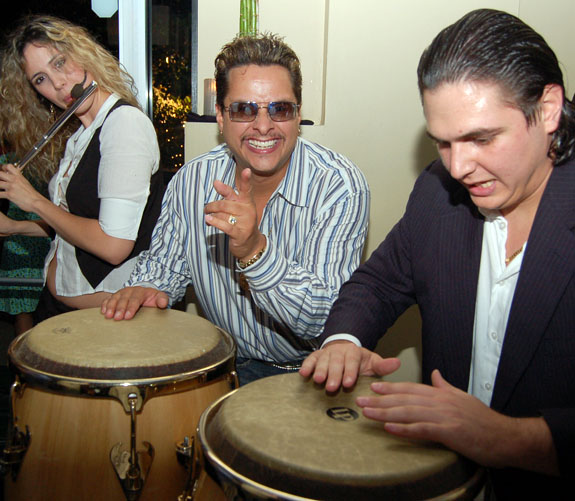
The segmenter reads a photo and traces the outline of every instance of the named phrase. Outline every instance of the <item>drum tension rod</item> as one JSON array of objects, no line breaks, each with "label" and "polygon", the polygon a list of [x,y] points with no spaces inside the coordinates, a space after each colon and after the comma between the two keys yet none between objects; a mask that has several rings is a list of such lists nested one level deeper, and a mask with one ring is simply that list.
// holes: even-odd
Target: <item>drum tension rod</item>
[{"label": "drum tension rod", "polygon": [[198,460],[195,449],[195,436],[190,437],[185,436],[183,441],[176,443],[176,454],[179,463],[186,468],[188,474],[183,492],[178,496],[177,501],[193,501],[197,486],[198,478]]},{"label": "drum tension rod", "polygon": [[16,480],[21,464],[28,449],[31,437],[28,426],[26,426],[26,432],[21,431],[16,424],[17,418],[14,414],[14,401],[17,395],[22,395],[23,387],[17,379],[12,385],[10,390],[9,409],[9,421],[7,442],[0,456],[0,474],[5,475],[10,472],[13,480]]},{"label": "drum tension rod", "polygon": [[130,445],[130,452],[121,449],[122,445],[121,442],[114,445],[110,452],[110,458],[122,487],[127,501],[138,501],[150,468],[154,457],[154,448],[149,442],[143,441],[147,451],[136,451],[137,442],[136,439],[136,406],[138,399],[137,393],[129,393],[127,397],[130,411],[131,422]]}]

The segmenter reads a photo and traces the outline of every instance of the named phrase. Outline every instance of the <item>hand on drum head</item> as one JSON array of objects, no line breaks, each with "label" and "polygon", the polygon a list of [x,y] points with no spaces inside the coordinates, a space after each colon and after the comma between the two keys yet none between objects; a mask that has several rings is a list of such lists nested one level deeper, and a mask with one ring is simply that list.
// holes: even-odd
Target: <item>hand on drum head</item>
[{"label": "hand on drum head", "polygon": [[432,386],[416,383],[400,383],[382,382],[372,383],[371,388],[379,396],[360,396],[355,402],[362,408],[365,417],[384,422],[386,431],[400,437],[438,442],[484,466],[493,467],[517,467],[551,474],[558,469],[550,432],[543,418],[514,418],[498,413],[473,396],[451,385],[435,370],[432,374]]},{"label": "hand on drum head", "polygon": [[313,375],[313,380],[320,384],[325,383],[326,391],[335,391],[342,385],[346,388],[350,388],[355,384],[358,375],[372,376],[377,375],[382,376],[392,373],[400,367],[400,361],[396,358],[383,358],[371,351],[357,346],[353,343],[348,341],[339,340],[330,342],[323,348],[312,353],[305,359],[299,372],[304,377],[309,377]]},{"label": "hand on drum head", "polygon": [[101,312],[107,319],[122,320],[128,320],[134,317],[140,307],[154,307],[163,309],[167,307],[169,303],[168,295],[163,292],[153,288],[135,286],[137,287],[127,287],[118,291],[108,298],[103,301],[101,308]]}]

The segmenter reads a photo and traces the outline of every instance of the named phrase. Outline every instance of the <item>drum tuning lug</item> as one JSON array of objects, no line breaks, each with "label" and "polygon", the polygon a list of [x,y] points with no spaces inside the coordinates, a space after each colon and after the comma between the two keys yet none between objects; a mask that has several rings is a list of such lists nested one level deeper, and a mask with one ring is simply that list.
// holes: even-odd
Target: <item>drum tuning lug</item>
[{"label": "drum tuning lug", "polygon": [[30,433],[28,427],[26,427],[26,432],[21,432],[16,425],[12,429],[8,439],[8,443],[3,450],[0,459],[0,471],[3,476],[10,472],[13,480],[16,480],[21,464],[28,449],[30,441]]},{"label": "drum tuning lug", "polygon": [[139,412],[142,408],[145,399],[138,387],[134,386],[118,386],[110,389],[109,396],[117,399],[122,405],[127,413],[131,413],[133,407],[135,406],[135,411]]},{"label": "drum tuning lug", "polygon": [[199,474],[198,460],[195,448],[195,442],[194,437],[185,436],[184,439],[176,444],[176,454],[179,463],[187,469],[187,477],[184,489],[177,499],[179,501],[193,501],[197,486]]},{"label": "drum tuning lug", "polygon": [[234,370],[227,375],[228,379],[228,382],[230,386],[231,390],[237,389],[239,386],[239,379],[236,371]]},{"label": "drum tuning lug", "polygon": [[0,455],[0,472],[3,476],[10,471],[13,480],[16,480],[21,464],[28,449],[31,437],[28,425],[25,432],[21,431],[16,423],[18,422],[18,418],[14,412],[16,399],[23,395],[24,386],[17,377],[12,384],[10,389],[8,434],[5,447]]},{"label": "drum tuning lug", "polygon": [[185,436],[183,441],[176,443],[176,453],[178,461],[181,465],[187,468],[191,467],[191,463],[194,453],[194,437]]},{"label": "drum tuning lug", "polygon": [[122,443],[117,443],[112,449],[110,453],[110,458],[122,487],[127,501],[137,501],[140,496],[150,469],[154,456],[154,447],[148,442],[143,442],[147,450],[137,452],[137,457],[134,462],[132,454],[126,450],[122,451]]},{"label": "drum tuning lug", "polygon": [[130,413],[130,451],[122,451],[122,443],[118,443],[112,447],[110,454],[110,458],[125,494],[127,501],[138,501],[150,468],[154,457],[154,447],[148,442],[143,442],[147,450],[145,451],[136,451],[136,413],[138,402],[139,394],[134,392],[130,392],[126,395]]}]

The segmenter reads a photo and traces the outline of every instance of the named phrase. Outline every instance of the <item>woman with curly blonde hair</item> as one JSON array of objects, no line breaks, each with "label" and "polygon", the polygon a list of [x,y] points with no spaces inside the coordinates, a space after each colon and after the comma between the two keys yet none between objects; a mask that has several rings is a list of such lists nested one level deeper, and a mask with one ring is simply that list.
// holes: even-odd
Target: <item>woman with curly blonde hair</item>
[{"label": "woman with curly blonde hair", "polygon": [[0,78],[0,129],[3,140],[9,141],[18,158],[33,146],[54,121],[54,108],[64,110],[74,104],[73,87],[78,84],[84,87],[94,80],[98,88],[75,111],[74,116],[26,169],[38,178],[49,177],[53,158],[60,159],[58,171],[50,180],[50,200],[38,193],[26,179],[17,165],[6,164],[0,174],[0,198],[8,199],[25,211],[36,213],[41,219],[37,221],[14,221],[0,213],[0,233],[36,236],[55,235],[44,268],[45,287],[37,310],[36,321],[73,309],[99,306],[102,300],[121,286],[130,273],[138,253],[147,247],[160,207],[163,189],[159,169],[159,150],[153,125],[139,107],[134,90],[133,80],[114,57],[84,29],[64,20],[48,16],[35,16],[26,19],[11,35],[2,56],[2,72]]}]

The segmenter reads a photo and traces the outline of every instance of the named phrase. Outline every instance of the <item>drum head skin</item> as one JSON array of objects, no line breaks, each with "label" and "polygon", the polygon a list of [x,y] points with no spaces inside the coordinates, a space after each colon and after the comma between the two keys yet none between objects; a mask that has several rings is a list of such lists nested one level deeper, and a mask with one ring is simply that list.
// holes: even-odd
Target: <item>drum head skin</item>
[{"label": "drum head skin", "polygon": [[60,377],[78,378],[94,380],[138,380],[144,378],[155,378],[190,372],[208,367],[230,356],[235,348],[229,336],[205,319],[178,310],[162,310],[154,308],[142,308],[133,319],[120,321],[106,319],[97,308],[70,312],[47,319],[17,338],[10,346],[9,355],[12,364],[29,375],[54,375]]},{"label": "drum head skin", "polygon": [[209,460],[211,455],[220,465],[215,467],[223,477],[244,477],[255,484],[304,498],[337,500],[364,499],[424,499],[438,496],[458,488],[469,480],[477,470],[476,466],[442,446],[397,438],[384,431],[383,424],[363,417],[361,409],[355,403],[356,396],[372,394],[369,385],[375,378],[361,377],[353,390],[327,394],[324,387],[305,380],[298,374],[291,373],[257,380],[229,394],[206,411],[200,422],[200,439]]}]

